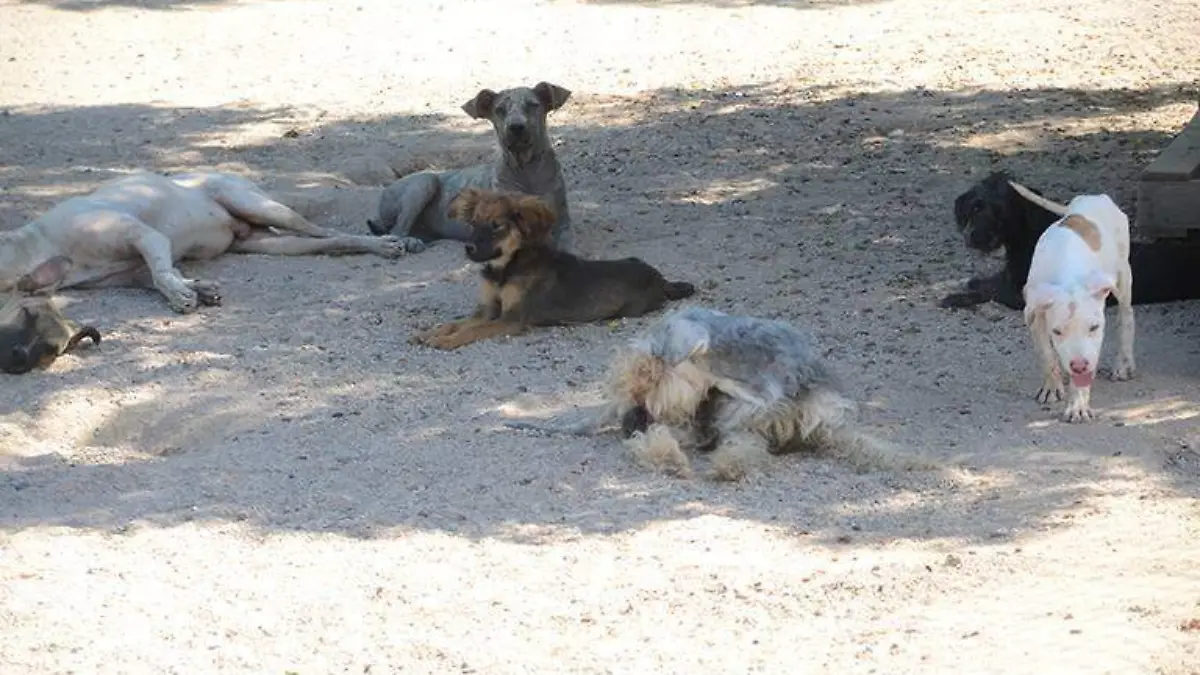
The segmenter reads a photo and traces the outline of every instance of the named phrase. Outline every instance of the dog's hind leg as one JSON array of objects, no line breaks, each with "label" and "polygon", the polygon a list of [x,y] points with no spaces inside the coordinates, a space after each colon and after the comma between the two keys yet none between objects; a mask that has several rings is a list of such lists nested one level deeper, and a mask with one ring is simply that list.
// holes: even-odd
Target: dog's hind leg
[{"label": "dog's hind leg", "polygon": [[424,246],[420,238],[436,234],[420,232],[415,228],[421,215],[437,197],[440,191],[440,184],[437,174],[422,172],[407,176],[389,186],[380,197],[378,220],[367,220],[368,229],[376,236],[388,235],[394,230],[400,233],[407,246],[410,239]]},{"label": "dog's hind leg", "polygon": [[1116,288],[1118,307],[1118,352],[1116,365],[1112,372],[1112,380],[1128,380],[1133,378],[1135,373],[1134,341],[1135,335],[1135,320],[1132,302],[1132,289],[1133,279],[1130,265],[1126,261],[1118,272]]},{"label": "dog's hind leg", "polygon": [[247,223],[261,227],[271,227],[316,238],[328,238],[340,236],[340,232],[313,224],[297,212],[254,188],[238,184],[221,183],[211,193],[214,199],[233,216]]},{"label": "dog's hind leg", "polygon": [[384,257],[393,258],[403,255],[407,250],[402,243],[393,240],[364,236],[338,234],[332,237],[315,238],[288,236],[266,236],[234,241],[230,250],[239,253],[252,253],[288,256],[372,254]]}]

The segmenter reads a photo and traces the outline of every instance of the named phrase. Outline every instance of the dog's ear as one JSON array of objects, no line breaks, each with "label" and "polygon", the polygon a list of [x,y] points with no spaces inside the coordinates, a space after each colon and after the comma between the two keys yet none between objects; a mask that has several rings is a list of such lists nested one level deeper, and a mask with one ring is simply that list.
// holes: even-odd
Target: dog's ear
[{"label": "dog's ear", "polygon": [[1106,300],[1108,295],[1116,292],[1116,281],[1112,276],[1099,270],[1093,270],[1085,279],[1083,283],[1085,290],[1097,300],[1102,301]]},{"label": "dog's ear", "polygon": [[490,118],[497,95],[495,92],[489,89],[482,89],[477,95],[462,106],[462,109],[473,118],[478,119],[483,119]]},{"label": "dog's ear", "polygon": [[463,188],[452,200],[448,206],[447,215],[451,219],[466,223],[472,222],[476,206],[482,197],[482,193],[477,188]]},{"label": "dog's ear", "polygon": [[570,91],[562,87],[544,81],[538,83],[534,88],[534,92],[547,111],[551,111],[559,109],[568,99],[572,95]]},{"label": "dog's ear", "polygon": [[548,238],[557,219],[554,209],[541,199],[533,196],[524,196],[515,201],[514,208],[518,225],[526,239],[533,241],[543,241]]},{"label": "dog's ear", "polygon": [[19,279],[16,286],[17,290],[23,292],[34,292],[43,288],[55,286],[63,281],[73,266],[72,260],[65,256],[55,256],[37,266],[30,272]]},{"label": "dog's ear", "polygon": [[1024,292],[1025,298],[1025,307],[1024,312],[1026,323],[1030,323],[1036,314],[1044,310],[1054,303],[1063,301],[1066,297],[1065,291],[1059,285],[1047,283],[1039,283],[1025,288]]}]

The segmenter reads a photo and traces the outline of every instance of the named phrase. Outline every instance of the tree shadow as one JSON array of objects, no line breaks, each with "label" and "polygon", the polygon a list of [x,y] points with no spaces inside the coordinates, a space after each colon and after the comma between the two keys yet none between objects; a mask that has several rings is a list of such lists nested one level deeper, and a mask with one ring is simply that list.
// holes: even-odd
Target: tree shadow
[{"label": "tree shadow", "polygon": [[[721,309],[793,320],[812,328],[865,404],[870,428],[945,461],[965,460],[966,473],[855,474],[827,460],[782,458],[767,476],[742,486],[675,481],[636,469],[613,438],[570,440],[521,435],[498,427],[498,410],[522,398],[584,402],[612,348],[656,317],[548,331],[441,355],[404,344],[410,331],[469,311],[474,284],[458,248],[448,243],[395,263],[364,257],[332,259],[315,268],[303,260],[233,255],[196,267],[224,284],[228,304],[210,313],[175,318],[150,291],[71,292],[72,312],[105,317],[115,340],[46,373],[15,380],[0,393],[7,447],[18,432],[37,450],[12,459],[0,480],[0,528],[54,525],[115,531],[204,519],[245,521],[267,530],[336,532],[362,538],[423,529],[533,543],[637,529],[656,521],[715,514],[754,521],[826,543],[945,538],[998,543],[1069,523],[1096,490],[1155,489],[1164,500],[1200,494],[1200,466],[1186,454],[1193,430],[1187,412],[1200,400],[1191,345],[1200,331],[1191,306],[1159,306],[1138,314],[1143,380],[1103,386],[1095,396],[1117,421],[1081,427],[1052,423],[1054,411],[1032,403],[1011,415],[963,408],[980,385],[976,376],[947,369],[946,350],[970,350],[999,398],[1029,399],[1024,328],[1011,312],[946,312],[934,301],[969,265],[950,217],[953,196],[994,168],[1004,168],[1055,197],[1104,190],[1131,210],[1138,171],[1171,139],[1169,128],[1145,128],[1140,114],[1195,100],[1184,86],[1139,90],[915,91],[869,94],[745,87],[719,91],[659,90],[635,102],[585,97],[552,121],[586,252],[599,256],[643,255],[649,241],[672,239],[651,261],[668,272],[701,282],[697,302]],[[188,112],[131,107],[11,113],[0,128],[5,187],[19,198],[3,215],[6,224],[97,180],[96,174],[62,169],[64,158],[39,156],[27,163],[9,141],[50,125],[102,129],[71,154],[74,164],[158,168],[227,167],[280,186],[332,179],[350,197],[338,226],[359,231],[381,187],[354,183],[310,158],[373,152],[393,167],[486,155],[491,141],[484,126],[437,115],[315,122],[295,112],[215,109]],[[145,126],[117,138],[102,131],[137,121]],[[1113,433],[1128,446],[1114,455]]]}]

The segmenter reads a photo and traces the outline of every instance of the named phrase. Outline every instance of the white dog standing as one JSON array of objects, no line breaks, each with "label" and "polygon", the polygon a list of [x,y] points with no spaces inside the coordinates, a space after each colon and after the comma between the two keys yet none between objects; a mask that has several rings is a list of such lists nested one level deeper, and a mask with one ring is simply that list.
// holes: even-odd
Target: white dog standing
[{"label": "white dog standing", "polygon": [[1026,305],[1024,314],[1043,367],[1044,381],[1037,395],[1037,401],[1062,400],[1064,373],[1069,384],[1069,397],[1062,418],[1070,423],[1091,420],[1090,392],[1104,339],[1106,301],[1109,294],[1114,294],[1118,303],[1119,341],[1116,365],[1112,370],[1112,380],[1127,380],[1133,377],[1135,368],[1133,348],[1135,325],[1132,303],[1132,274],[1129,262],[1130,238],[1128,218],[1108,195],[1079,195],[1066,206],[1043,198],[1014,183],[1013,187],[1026,197],[1063,217],[1045,231],[1037,242],[1024,291]]},{"label": "white dog standing", "polygon": [[[230,174],[207,172],[164,176],[146,171],[105,182],[90,194],[69,198],[15,231],[0,233],[0,292],[14,288],[20,279],[33,279],[37,284],[55,289],[118,286],[147,286],[157,289],[176,312],[187,313],[202,305],[220,304],[216,282],[185,278],[174,264],[182,259],[207,260],[229,251],[292,256],[302,255],[367,254],[396,257],[406,252],[406,246],[395,238],[352,235],[316,226],[291,209],[267,196],[252,181]],[[283,236],[270,229],[289,232]]]}]

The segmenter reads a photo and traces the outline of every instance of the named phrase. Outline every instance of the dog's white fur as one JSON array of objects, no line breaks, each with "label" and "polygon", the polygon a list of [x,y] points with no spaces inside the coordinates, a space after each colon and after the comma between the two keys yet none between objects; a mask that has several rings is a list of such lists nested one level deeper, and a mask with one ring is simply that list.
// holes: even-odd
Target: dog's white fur
[{"label": "dog's white fur", "polygon": [[[217,303],[216,283],[185,278],[174,265],[182,259],[211,259],[228,251],[284,255],[372,253],[390,258],[403,254],[405,248],[393,238],[349,235],[316,226],[291,209],[267,196],[254,183],[235,175],[207,172],[170,176],[141,172],[106,182],[90,194],[67,199],[16,231],[0,234],[0,292],[14,288],[18,281],[46,261],[61,255],[71,260],[63,276],[50,283],[55,288],[149,285],[158,290],[176,312],[193,312],[200,302]],[[281,229],[300,236],[282,236],[252,227]]]},{"label": "dog's white fur", "polygon": [[[1051,397],[1062,401],[1064,375],[1069,381],[1069,397],[1062,417],[1065,421],[1078,422],[1092,419],[1090,389],[1104,339],[1106,298],[1112,292],[1118,301],[1119,340],[1117,362],[1112,371],[1112,380],[1126,380],[1133,377],[1135,369],[1133,348],[1135,325],[1132,303],[1132,274],[1129,262],[1130,238],[1128,218],[1108,195],[1079,195],[1065,205],[1043,200],[1062,218],[1044,232],[1037,242],[1024,291],[1026,304],[1024,315],[1041,362],[1044,379],[1036,398],[1045,404]],[[1063,225],[1069,216],[1081,216],[1094,225],[1099,234],[1099,246],[1096,251],[1075,231]]]}]

